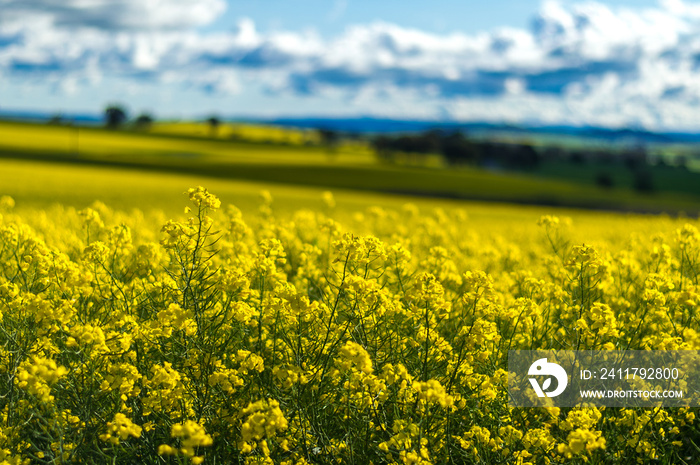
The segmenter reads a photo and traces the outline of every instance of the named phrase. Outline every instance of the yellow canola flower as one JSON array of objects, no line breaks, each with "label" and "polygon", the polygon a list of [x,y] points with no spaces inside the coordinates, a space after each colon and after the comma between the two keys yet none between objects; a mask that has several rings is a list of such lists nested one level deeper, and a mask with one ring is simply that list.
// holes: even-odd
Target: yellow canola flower
[{"label": "yellow canola flower", "polygon": [[590,453],[598,449],[606,449],[606,439],[602,437],[600,431],[593,431],[581,428],[577,428],[576,430],[570,432],[567,437],[568,443],[564,444],[559,444],[557,447],[557,452],[565,457],[569,459],[577,455],[581,455],[586,453]]},{"label": "yellow canola flower", "polygon": [[188,189],[187,193],[190,199],[193,203],[199,207],[208,208],[214,210],[220,208],[221,204],[220,200],[213,194],[209,193],[207,189],[201,186],[196,187]]},{"label": "yellow canola flower", "polygon": [[336,205],[336,202],[332,192],[328,191],[324,191],[322,194],[322,199],[325,206],[329,209],[334,209]]},{"label": "yellow canola flower", "polygon": [[158,323],[161,328],[171,327],[176,330],[184,330],[186,334],[191,335],[195,333],[197,329],[196,323],[193,319],[194,314],[190,311],[182,309],[178,303],[172,303],[164,310],[158,311],[157,319]]},{"label": "yellow canola flower", "polygon": [[7,195],[4,195],[0,196],[0,209],[9,210],[15,207],[15,200],[11,197]]},{"label": "yellow canola flower", "polygon": [[183,446],[189,448],[209,446],[213,443],[211,436],[207,435],[203,426],[191,420],[186,421],[186,422],[173,425],[171,431],[171,436],[180,439]]},{"label": "yellow canola flower", "polygon": [[190,459],[190,462],[194,465],[200,464],[204,461],[204,457],[196,455],[197,448],[210,446],[214,443],[211,435],[207,434],[205,428],[200,424],[192,420],[188,420],[184,422],[174,424],[171,428],[171,437],[179,440],[180,447],[178,448],[165,444],[161,444],[158,448],[158,455],[182,455]]},{"label": "yellow canola flower", "polygon": [[64,376],[68,374],[68,370],[64,367],[57,364],[54,360],[38,356],[34,356],[31,360],[27,360],[21,364],[17,374],[16,382],[19,388],[23,389],[35,396],[42,402],[52,402],[54,399],[51,393],[50,385],[55,383]]},{"label": "yellow canola flower", "polygon": [[[563,217],[546,216],[547,211],[467,204],[468,214],[447,204],[435,209],[426,201],[397,210],[385,205],[352,212],[337,206],[330,194],[311,200],[314,210],[271,209],[272,195],[265,195],[261,212],[250,216],[232,205],[218,213],[219,199],[200,187],[187,191],[192,201],[186,215],[168,220],[163,212],[119,212],[97,202],[81,211],[63,205],[36,211],[17,206],[0,219],[0,386],[5,393],[0,414],[0,463],[94,461],[96,456],[119,464],[140,461],[275,463],[517,463],[641,463],[683,455],[697,422],[693,409],[533,409],[524,413],[507,405],[507,351],[540,348],[695,350],[700,349],[697,272],[700,268],[699,221],[686,218],[624,216],[594,217],[576,211],[576,229]],[[651,388],[660,383],[646,380],[639,387]]]},{"label": "yellow canola flower", "polygon": [[552,228],[555,228],[559,226],[560,222],[559,218],[557,216],[549,215],[544,215],[538,220],[537,224],[541,226]]},{"label": "yellow canola flower", "polygon": [[279,432],[287,429],[288,423],[279,406],[279,402],[275,400],[269,399],[251,403],[241,412],[241,416],[244,420],[241,429],[242,440],[245,442],[258,441],[275,436]]},{"label": "yellow canola flower", "polygon": [[434,402],[444,408],[451,407],[454,403],[454,397],[448,394],[438,380],[432,379],[425,382],[414,382],[413,387],[418,394],[419,399],[429,404]]},{"label": "yellow canola flower", "polygon": [[102,441],[109,442],[115,445],[119,444],[120,441],[124,441],[130,437],[138,438],[141,436],[142,428],[134,423],[122,413],[116,413],[113,420],[107,423],[107,432],[101,435],[100,438]]},{"label": "yellow canola flower", "polygon": [[337,362],[340,368],[344,370],[351,370],[354,368],[359,369],[362,373],[369,374],[373,372],[372,362],[369,353],[360,345],[352,341],[348,341],[339,351],[339,355]]},{"label": "yellow canola flower", "polygon": [[104,224],[100,215],[98,211],[89,207],[85,209],[78,212],[78,213],[83,219],[84,225],[89,228],[94,226],[96,228],[103,228]]}]

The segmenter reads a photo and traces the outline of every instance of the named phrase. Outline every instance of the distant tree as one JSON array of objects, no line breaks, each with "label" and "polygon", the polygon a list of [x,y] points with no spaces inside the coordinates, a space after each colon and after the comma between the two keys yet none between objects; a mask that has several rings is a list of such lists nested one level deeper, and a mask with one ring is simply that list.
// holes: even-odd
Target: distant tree
[{"label": "distant tree", "polygon": [[439,130],[430,130],[425,132],[416,134],[400,134],[396,136],[383,135],[373,138],[371,143],[378,157],[384,161],[394,162],[398,154],[408,155],[418,162],[424,161],[425,155],[430,154],[440,153],[442,144],[443,132]]},{"label": "distant tree", "polygon": [[614,187],[614,181],[612,177],[609,173],[605,172],[601,172],[596,175],[595,181],[597,186],[607,189]]},{"label": "distant tree", "polygon": [[392,148],[392,141],[390,137],[385,135],[380,135],[371,139],[371,145],[380,161],[390,163],[395,163],[395,154]]},{"label": "distant tree", "polygon": [[666,159],[661,153],[654,158],[654,160],[653,164],[658,167],[667,167],[670,165],[669,164]]},{"label": "distant tree", "polygon": [[121,106],[117,105],[109,105],[105,110],[105,122],[107,127],[114,129],[119,127],[124,124],[127,120],[127,114],[125,110]]},{"label": "distant tree", "polygon": [[334,145],[339,140],[339,136],[338,132],[332,129],[326,128],[319,128],[318,131],[319,136],[323,145]]},{"label": "distant tree", "polygon": [[428,130],[422,133],[422,138],[426,147],[426,152],[431,153],[439,153],[441,148],[442,139],[445,137],[445,132],[441,129],[437,128]]},{"label": "distant tree", "polygon": [[636,191],[643,193],[652,193],[655,189],[651,172],[647,170],[637,170],[634,174],[633,182],[633,186]]},{"label": "distant tree", "polygon": [[555,146],[549,146],[544,149],[542,154],[543,160],[548,162],[553,161],[564,161],[566,158],[566,152],[561,147]]},{"label": "distant tree", "polygon": [[538,166],[541,160],[540,156],[536,149],[530,144],[522,143],[524,144],[511,144],[509,148],[508,164],[516,168],[525,169],[532,169]]},{"label": "distant tree", "polygon": [[331,155],[337,154],[337,149],[340,142],[340,134],[336,131],[332,129],[328,128],[318,128],[318,134],[321,140],[321,144],[326,148],[327,152]]},{"label": "distant tree", "polygon": [[609,165],[614,162],[614,157],[612,153],[608,150],[596,150],[592,152],[596,161],[600,164]]},{"label": "distant tree", "polygon": [[630,171],[637,171],[646,165],[648,165],[648,158],[646,150],[643,146],[637,146],[637,147],[623,151],[622,158],[625,165]]},{"label": "distant tree", "polygon": [[580,165],[585,163],[586,161],[586,157],[584,153],[580,151],[572,151],[569,156],[569,161],[574,164]]},{"label": "distant tree", "polygon": [[137,117],[134,121],[134,123],[137,129],[148,130],[155,120],[149,113],[143,113]]},{"label": "distant tree", "polygon": [[473,163],[477,161],[478,153],[473,143],[460,132],[454,132],[442,138],[441,145],[441,152],[446,161],[451,165]]},{"label": "distant tree", "polygon": [[60,125],[64,123],[63,118],[61,114],[55,114],[48,120],[48,124],[53,125]]},{"label": "distant tree", "polygon": [[396,149],[401,152],[417,154],[421,154],[438,153],[441,145],[441,134],[436,131],[429,131],[419,134],[399,136],[395,141]]},{"label": "distant tree", "polygon": [[688,168],[688,157],[684,155],[680,155],[675,157],[674,162],[676,166],[677,167],[683,170],[687,170]]},{"label": "distant tree", "polygon": [[206,121],[209,125],[210,129],[210,133],[211,137],[217,137],[218,135],[218,130],[221,124],[221,121],[219,117],[215,116],[210,116]]}]

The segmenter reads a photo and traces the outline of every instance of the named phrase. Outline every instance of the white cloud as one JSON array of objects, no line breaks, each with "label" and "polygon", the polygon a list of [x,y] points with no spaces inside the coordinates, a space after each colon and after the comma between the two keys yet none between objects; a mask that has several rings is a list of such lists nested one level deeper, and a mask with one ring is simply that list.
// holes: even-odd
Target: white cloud
[{"label": "white cloud", "polygon": [[591,2],[567,6],[552,0],[543,4],[530,30],[504,28],[476,35],[460,34],[439,35],[384,22],[352,26],[328,41],[311,32],[260,33],[251,19],[241,19],[235,32],[203,33],[195,29],[222,14],[226,4],[219,0],[0,0],[0,73],[7,81],[64,82],[55,88],[76,92],[84,85],[97,86],[105,78],[200,88],[208,94],[237,94],[255,87],[282,96],[304,96],[317,102],[324,96],[335,102],[342,94],[350,109],[419,118],[448,112],[458,118],[517,121],[534,120],[579,124],[642,125],[657,128],[700,125],[700,15],[700,4],[666,0],[654,9],[614,8]]},{"label": "white cloud", "polygon": [[209,24],[226,10],[225,0],[53,0],[4,0],[0,5],[6,16],[25,18],[35,14],[47,17],[57,26],[70,27],[93,27],[103,29],[174,29],[191,28]]}]

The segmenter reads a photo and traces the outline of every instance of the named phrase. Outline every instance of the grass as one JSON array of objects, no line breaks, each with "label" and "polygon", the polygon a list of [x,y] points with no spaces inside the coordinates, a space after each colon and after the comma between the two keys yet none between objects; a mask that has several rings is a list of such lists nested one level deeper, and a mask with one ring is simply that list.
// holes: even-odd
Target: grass
[{"label": "grass", "polygon": [[[549,172],[540,176],[506,173],[495,173],[473,168],[442,169],[434,166],[385,165],[378,162],[366,146],[342,146],[334,155],[317,146],[263,144],[192,136],[194,128],[205,129],[203,124],[181,124],[180,132],[176,133],[177,126],[165,126],[172,134],[71,127],[2,122],[0,126],[0,155],[4,166],[11,160],[32,160],[43,163],[58,162],[69,165],[61,168],[57,165],[48,170],[56,172],[79,166],[83,169],[109,167],[111,171],[97,171],[112,173],[118,168],[140,171],[141,175],[153,180],[155,173],[167,173],[171,176],[191,175],[199,178],[310,186],[321,188],[357,190],[409,195],[598,208],[645,211],[697,211],[699,197],[680,193],[663,192],[652,195],[639,195],[630,189],[618,188],[603,190],[586,181],[576,182],[557,179]],[[51,180],[46,181],[46,195],[36,191],[37,196],[49,196]],[[100,182],[100,187],[110,184],[108,176]],[[254,127],[261,135],[264,128]],[[108,194],[118,201],[117,194]]]}]

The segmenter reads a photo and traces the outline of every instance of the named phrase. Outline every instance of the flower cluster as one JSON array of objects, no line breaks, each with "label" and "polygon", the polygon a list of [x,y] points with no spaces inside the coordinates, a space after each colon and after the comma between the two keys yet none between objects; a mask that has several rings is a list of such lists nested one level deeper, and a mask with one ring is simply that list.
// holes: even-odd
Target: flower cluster
[{"label": "flower cluster", "polygon": [[204,447],[211,446],[213,442],[212,437],[207,434],[203,426],[193,420],[188,420],[183,423],[179,423],[172,426],[171,431],[171,436],[179,441],[180,447],[178,448],[163,444],[158,447],[158,455],[182,455],[189,458],[192,465],[198,465],[204,461],[204,457],[195,455],[199,447]]},{"label": "flower cluster", "polygon": [[278,211],[269,192],[261,193],[262,208],[249,217],[199,186],[186,191],[191,202],[183,217],[168,220],[163,213],[117,212],[98,202],[80,211],[65,207],[38,212],[20,208],[7,196],[0,201],[0,463],[238,463],[285,464],[337,463],[412,464],[445,463],[544,464],[567,463],[696,463],[700,458],[696,413],[693,409],[509,408],[506,390],[508,349],[700,349],[700,237],[697,220],[610,215],[604,220],[579,212],[570,219],[504,207],[500,217],[473,204],[468,215],[460,208],[407,205],[397,210],[376,206],[351,213],[328,192],[321,194],[318,210]]}]

